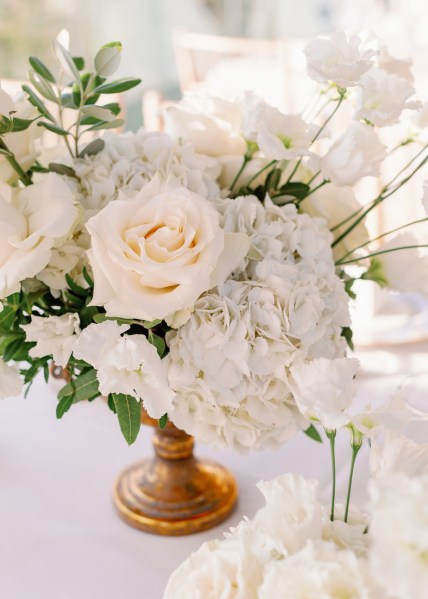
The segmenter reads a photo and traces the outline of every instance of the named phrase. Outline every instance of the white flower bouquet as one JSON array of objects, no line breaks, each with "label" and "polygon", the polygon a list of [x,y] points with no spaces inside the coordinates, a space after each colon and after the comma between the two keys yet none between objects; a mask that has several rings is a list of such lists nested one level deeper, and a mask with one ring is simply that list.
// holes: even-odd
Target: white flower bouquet
[{"label": "white flower bouquet", "polygon": [[[356,36],[336,35],[330,40],[317,40],[307,47],[308,73],[323,85],[302,115],[286,115],[249,93],[235,104],[211,98],[190,97],[165,109],[165,132],[108,133],[89,142],[87,135],[121,126],[119,103],[103,101],[106,95],[120,93],[138,84],[138,79],[109,80],[119,65],[121,46],[115,43],[102,47],[88,72],[81,57],[73,57],[58,40],[53,44],[58,64],[56,71],[31,57],[30,84],[23,86],[24,99],[16,103],[2,90],[0,94],[0,254],[0,396],[16,395],[42,370],[48,379],[50,361],[67,370],[69,382],[59,391],[57,413],[59,418],[75,403],[105,395],[128,443],[133,443],[139,431],[141,406],[164,427],[168,417],[183,430],[213,444],[241,449],[275,447],[300,430],[319,438],[311,422],[318,413],[305,409],[295,393],[300,384],[330,373],[332,397],[341,401],[335,388],[335,361],[344,359],[347,344],[352,345],[348,302],[355,279],[371,279],[382,285],[394,284],[394,269],[387,265],[391,252],[401,250],[401,269],[416,263],[426,269],[426,260],[418,257],[419,244],[409,233],[382,249],[378,244],[390,230],[371,240],[365,225],[368,214],[407,183],[428,159],[422,129],[401,139],[394,152],[411,143],[418,147],[410,161],[364,206],[357,201],[353,186],[365,177],[376,176],[389,151],[379,138],[378,128],[397,123],[403,110],[417,110],[408,62],[392,59],[385,50]],[[353,114],[338,134],[332,130],[333,117],[347,104]],[[44,128],[58,136],[54,162],[48,159],[54,153],[36,133]]]}]

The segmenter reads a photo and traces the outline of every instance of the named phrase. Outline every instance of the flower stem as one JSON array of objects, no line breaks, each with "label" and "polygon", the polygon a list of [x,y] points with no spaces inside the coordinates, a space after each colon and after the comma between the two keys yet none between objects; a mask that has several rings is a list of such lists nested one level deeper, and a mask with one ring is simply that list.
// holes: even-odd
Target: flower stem
[{"label": "flower stem", "polygon": [[32,184],[32,181],[30,176],[26,173],[24,171],[19,164],[13,154],[7,155],[9,154],[5,154],[6,159],[10,165],[19,176],[20,180],[24,183],[25,186],[28,186]]},{"label": "flower stem", "polygon": [[349,264],[359,262],[366,259],[379,255],[401,250],[421,248],[428,247],[428,244],[414,244],[416,245],[401,246],[393,248],[387,250],[383,250],[375,252],[356,258],[349,260],[344,261],[342,260],[336,261],[336,266]]},{"label": "flower stem", "polygon": [[234,187],[239,179],[246,166],[249,161],[249,159],[247,155],[245,155],[242,163],[230,187],[230,191],[232,192]]},{"label": "flower stem", "polygon": [[336,430],[326,430],[326,435],[330,442],[330,451],[332,467],[332,488],[331,505],[330,520],[334,522],[335,508],[336,484],[336,469],[335,450],[335,446]]},{"label": "flower stem", "polygon": [[352,488],[353,476],[356,458],[361,447],[361,444],[357,445],[352,445],[352,458],[348,486],[346,504],[344,519],[344,522],[347,523],[348,521],[348,517],[350,502]]},{"label": "flower stem", "polygon": [[273,166],[279,161],[275,160],[273,160],[270,162],[254,174],[248,182],[247,185],[248,188],[252,182],[262,173],[272,166]]}]

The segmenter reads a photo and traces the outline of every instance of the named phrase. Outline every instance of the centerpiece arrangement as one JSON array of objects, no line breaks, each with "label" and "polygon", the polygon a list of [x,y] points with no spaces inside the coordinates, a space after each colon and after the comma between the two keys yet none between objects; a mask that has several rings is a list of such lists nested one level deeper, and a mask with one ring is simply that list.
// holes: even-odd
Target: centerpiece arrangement
[{"label": "centerpiece arrangement", "polygon": [[[23,85],[24,98],[16,102],[2,90],[0,94],[0,255],[0,350],[1,396],[17,395],[42,370],[48,380],[51,362],[65,371],[67,382],[58,394],[57,414],[60,419],[75,402],[104,396],[129,444],[136,440],[142,419],[158,420],[155,461],[130,469],[118,483],[115,499],[122,516],[141,528],[167,533],[174,530],[161,522],[174,522],[175,535],[211,525],[228,515],[236,498],[236,485],[223,468],[194,462],[191,435],[218,446],[230,446],[239,450],[275,448],[301,430],[319,440],[312,414],[301,409],[295,392],[298,368],[307,368],[308,379],[330,369],[352,343],[348,304],[355,279],[365,279],[400,288],[403,284],[390,257],[400,250],[401,268],[428,265],[418,254],[420,243],[409,233],[402,233],[382,247],[378,244],[397,230],[370,236],[365,223],[369,214],[405,185],[428,160],[428,146],[415,126],[388,151],[377,129],[398,123],[403,109],[418,110],[409,63],[391,58],[386,50],[355,35],[339,34],[330,39],[317,40],[307,47],[308,73],[322,85],[302,115],[286,115],[250,93],[236,103],[202,97],[190,97],[165,109],[165,132],[111,133],[96,138],[98,131],[123,126],[118,102],[108,102],[109,94],[120,94],[140,83],[133,78],[109,81],[120,63],[121,45],[115,42],[102,47],[88,71],[81,57],[73,57],[59,40],[53,44],[58,66],[56,72],[32,56],[29,85]],[[363,205],[357,201],[353,188],[363,177],[376,177],[383,161],[409,143],[418,146],[412,158]],[[332,125],[344,104],[353,114],[334,131]],[[56,134],[59,145],[50,147],[43,130]],[[192,491],[185,501],[170,480]],[[169,497],[186,508],[177,515]],[[399,229],[427,221],[425,217],[403,225]],[[420,286],[421,275],[405,279]],[[155,513],[147,514],[147,496]]]}]

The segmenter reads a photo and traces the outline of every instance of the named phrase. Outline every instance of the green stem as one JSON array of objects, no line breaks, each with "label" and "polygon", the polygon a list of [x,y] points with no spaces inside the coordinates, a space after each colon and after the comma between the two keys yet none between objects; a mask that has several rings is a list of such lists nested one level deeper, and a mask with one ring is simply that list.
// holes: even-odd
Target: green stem
[{"label": "green stem", "polygon": [[232,192],[234,187],[239,179],[250,159],[247,155],[245,155],[242,163],[230,187],[230,191]]},{"label": "green stem", "polygon": [[401,174],[424,152],[424,150],[428,148],[428,144],[427,144],[422,147],[422,148],[403,168],[399,170],[393,178],[386,184],[384,188],[388,189],[392,184],[399,176]]},{"label": "green stem", "polygon": [[32,184],[31,178],[22,168],[17,161],[13,153],[8,154],[4,154],[6,159],[10,165],[19,176],[20,179],[25,186],[28,186]]},{"label": "green stem", "polygon": [[275,160],[273,160],[270,162],[261,169],[254,174],[252,178],[248,181],[247,186],[248,188],[250,185],[259,175],[272,166],[273,166],[279,161]]},{"label": "green stem", "polygon": [[319,189],[331,181],[327,179],[325,179],[319,184],[308,192],[307,195],[302,198],[298,203],[300,205],[301,201],[302,202],[308,197]]},{"label": "green stem", "polygon": [[401,250],[428,247],[428,244],[415,244],[417,245],[402,246],[385,250],[374,252],[365,256],[345,261],[337,261],[336,266],[349,264],[357,262],[379,255],[393,252]]},{"label": "green stem", "polygon": [[330,450],[332,469],[332,488],[331,505],[330,520],[334,522],[335,508],[336,484],[336,469],[335,450],[335,446],[336,430],[326,430],[326,435],[330,442]]},{"label": "green stem", "polygon": [[344,522],[347,523],[348,521],[348,517],[352,487],[354,469],[357,456],[359,451],[361,447],[361,444],[357,445],[352,445],[352,458],[348,486],[346,504],[344,519]]},{"label": "green stem", "polygon": [[312,140],[311,145],[316,141],[321,134],[324,129],[334,116],[338,110],[343,101],[345,97],[345,93],[340,93],[339,100],[338,98],[337,104],[334,109],[319,130],[315,136]]}]

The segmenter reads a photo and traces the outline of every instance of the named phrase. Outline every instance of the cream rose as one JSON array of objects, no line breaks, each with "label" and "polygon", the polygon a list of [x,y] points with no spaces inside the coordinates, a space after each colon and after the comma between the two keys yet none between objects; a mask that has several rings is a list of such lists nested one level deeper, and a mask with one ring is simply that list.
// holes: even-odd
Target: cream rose
[{"label": "cream rose", "polygon": [[248,236],[240,233],[224,233],[219,224],[219,214],[207,200],[185,188],[169,189],[161,186],[159,179],[155,178],[131,199],[120,199],[109,204],[87,223],[92,245],[88,253],[93,270],[95,286],[92,304],[104,306],[108,315],[151,320],[169,317],[178,311],[191,308],[203,292],[224,281],[245,256],[249,247]]},{"label": "cream rose", "polygon": [[46,267],[50,260],[53,247],[60,243],[70,235],[78,216],[78,210],[74,203],[73,193],[60,177],[50,173],[43,181],[20,190],[10,188],[4,185],[0,190],[0,299],[20,290],[20,282],[27,278],[33,277]]}]

